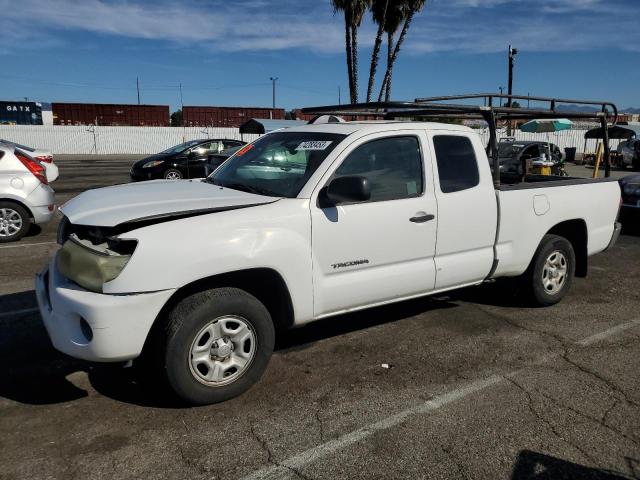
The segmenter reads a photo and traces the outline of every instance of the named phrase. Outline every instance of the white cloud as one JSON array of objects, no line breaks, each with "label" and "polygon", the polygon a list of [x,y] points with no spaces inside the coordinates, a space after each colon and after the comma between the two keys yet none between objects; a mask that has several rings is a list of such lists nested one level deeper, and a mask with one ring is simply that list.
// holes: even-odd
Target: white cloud
[{"label": "white cloud", "polygon": [[[296,48],[319,52],[340,53],[344,50],[344,34],[341,16],[333,14],[328,0],[268,0],[228,1],[220,0],[177,2],[162,0],[150,2],[91,0],[0,0],[0,53],[21,48],[28,48],[64,41],[63,31],[75,31],[164,42],[181,46],[238,51],[276,51]],[[551,51],[568,51],[611,47],[637,51],[640,47],[640,33],[633,15],[628,15],[629,0],[429,0],[424,12],[414,20],[405,49],[415,53],[442,51],[491,52],[503,50],[509,42],[530,50]],[[373,38],[373,28],[368,16],[360,35],[360,45],[371,45]]]}]

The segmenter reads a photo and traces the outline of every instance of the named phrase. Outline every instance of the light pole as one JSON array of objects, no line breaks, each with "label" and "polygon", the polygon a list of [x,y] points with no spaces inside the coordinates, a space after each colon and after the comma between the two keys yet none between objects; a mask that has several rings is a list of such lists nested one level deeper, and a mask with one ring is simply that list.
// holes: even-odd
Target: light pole
[{"label": "light pole", "polygon": [[279,77],[270,77],[270,79],[272,82],[272,108],[275,109],[276,105],[276,81],[277,81]]},{"label": "light pole", "polygon": [[[518,50],[510,45],[508,50],[509,58],[508,83],[508,94],[509,96],[507,105],[510,109],[512,105],[512,100],[511,96],[513,93],[513,70],[515,57],[518,53]],[[511,130],[512,130],[511,120],[508,123],[508,129],[507,136],[512,134]]]}]

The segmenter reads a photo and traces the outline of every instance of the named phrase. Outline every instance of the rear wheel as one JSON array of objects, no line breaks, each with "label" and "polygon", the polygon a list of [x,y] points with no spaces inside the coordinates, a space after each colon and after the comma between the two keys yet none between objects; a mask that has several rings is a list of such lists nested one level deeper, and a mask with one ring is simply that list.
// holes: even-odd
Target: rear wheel
[{"label": "rear wheel", "polygon": [[221,402],[239,395],[250,388],[262,375],[273,351],[275,336],[275,329],[269,313],[262,303],[245,291],[234,288],[219,288],[195,294],[181,301],[170,313],[164,338],[161,358],[170,387],[182,398],[192,404],[201,405]]},{"label": "rear wheel", "polygon": [[548,306],[558,303],[566,294],[570,288],[575,270],[575,252],[570,242],[563,237],[556,235],[545,235],[542,240],[524,277],[532,301],[539,306]]},{"label": "rear wheel", "polygon": [[178,180],[183,179],[183,175],[182,174],[179,170],[175,169],[169,169],[164,172],[164,179],[169,180]]},{"label": "rear wheel", "polygon": [[0,243],[4,243],[18,240],[24,236],[29,229],[31,223],[29,214],[23,206],[12,202],[0,201]]}]

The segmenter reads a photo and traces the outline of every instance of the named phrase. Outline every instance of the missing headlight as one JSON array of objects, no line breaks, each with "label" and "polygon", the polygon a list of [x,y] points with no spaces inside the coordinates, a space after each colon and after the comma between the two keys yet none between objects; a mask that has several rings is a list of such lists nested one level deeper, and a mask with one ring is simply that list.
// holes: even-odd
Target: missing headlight
[{"label": "missing headlight", "polygon": [[76,234],[71,234],[58,253],[57,264],[59,271],[65,276],[79,285],[91,291],[102,292],[104,284],[116,278],[122,271],[130,259],[137,242],[128,240],[111,239],[112,247],[108,242],[96,245],[87,240],[79,239]]}]

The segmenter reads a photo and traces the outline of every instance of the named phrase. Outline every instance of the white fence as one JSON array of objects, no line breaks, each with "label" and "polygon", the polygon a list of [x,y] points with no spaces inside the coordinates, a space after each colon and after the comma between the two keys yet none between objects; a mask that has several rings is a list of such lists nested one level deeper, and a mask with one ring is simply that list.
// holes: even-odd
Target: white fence
[{"label": "white fence", "polygon": [[[585,147],[585,142],[584,135],[588,129],[575,129],[558,132],[546,134],[540,134],[523,132],[515,129],[512,136],[519,141],[548,141],[558,146],[563,150],[568,147],[576,148],[578,153],[591,152],[595,151],[597,144],[600,140],[592,139],[588,140]],[[485,146],[489,142],[489,130],[486,129],[477,130]],[[498,140],[507,136],[507,129],[499,129],[497,132]],[[610,139],[610,146],[613,152],[619,144],[619,140]]]},{"label": "white fence", "polygon": [[[0,138],[35,147],[47,149],[56,154],[149,154],[158,152],[188,140],[204,138],[220,138],[254,140],[258,136],[247,134],[241,136],[238,128],[169,127],[52,126],[0,126]],[[585,151],[584,129],[575,129],[549,134],[548,140],[563,149],[574,146],[579,153]],[[532,134],[515,130],[514,135],[517,140],[547,140],[546,134]],[[477,130],[485,145],[488,141],[489,129]],[[586,151],[595,151],[596,140],[588,140]],[[497,138],[506,137],[506,130],[500,130]],[[618,140],[611,140],[612,149],[617,148]]]},{"label": "white fence", "polygon": [[238,128],[170,127],[146,127],[78,126],[36,126],[2,125],[0,129],[0,138],[26,145],[49,150],[56,154],[149,154],[158,152],[188,140],[206,138],[235,139],[254,140],[258,136],[246,134],[241,136]]}]

